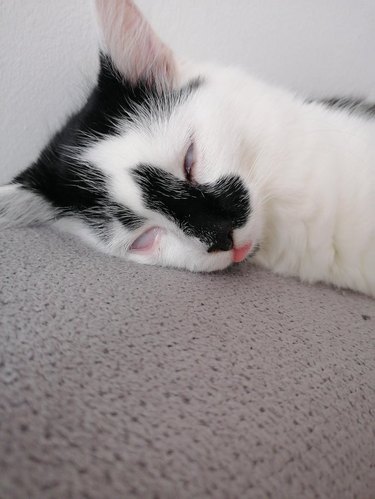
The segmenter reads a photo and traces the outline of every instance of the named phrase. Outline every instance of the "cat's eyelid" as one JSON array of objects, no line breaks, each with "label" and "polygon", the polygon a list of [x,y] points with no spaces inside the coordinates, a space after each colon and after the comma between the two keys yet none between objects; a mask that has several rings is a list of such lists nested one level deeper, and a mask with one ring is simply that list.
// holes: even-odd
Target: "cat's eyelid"
[{"label": "cat's eyelid", "polygon": [[183,166],[185,178],[190,182],[193,182],[193,174],[194,168],[196,161],[196,155],[195,144],[193,139],[191,139],[190,143],[186,151],[184,158]]}]

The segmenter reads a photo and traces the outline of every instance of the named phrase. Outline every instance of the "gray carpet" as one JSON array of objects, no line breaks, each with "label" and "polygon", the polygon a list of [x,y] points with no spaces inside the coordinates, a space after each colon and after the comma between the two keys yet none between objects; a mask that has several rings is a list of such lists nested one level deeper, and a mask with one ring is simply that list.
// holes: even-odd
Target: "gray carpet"
[{"label": "gray carpet", "polygon": [[292,279],[277,277],[246,262],[221,273],[203,275],[136,265],[96,253],[70,237],[37,228],[5,231],[0,236],[1,316],[0,377],[0,498],[84,498],[213,498],[217,499],[246,498],[375,498],[375,301],[363,296],[322,286],[309,286]]}]

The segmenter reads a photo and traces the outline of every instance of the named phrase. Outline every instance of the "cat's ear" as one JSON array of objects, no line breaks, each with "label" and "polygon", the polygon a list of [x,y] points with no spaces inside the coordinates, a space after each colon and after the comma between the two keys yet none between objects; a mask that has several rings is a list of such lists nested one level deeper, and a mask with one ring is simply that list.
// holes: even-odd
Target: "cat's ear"
[{"label": "cat's ear", "polygon": [[20,184],[11,184],[0,186],[0,229],[18,226],[24,226],[38,224],[50,221],[56,218],[57,214],[51,205],[39,195],[30,190],[25,188]]},{"label": "cat's ear", "polygon": [[176,79],[177,65],[172,52],[159,38],[132,0],[96,0],[96,7],[106,50],[117,70],[128,80],[132,82],[143,81],[154,84],[160,87],[172,87]]}]

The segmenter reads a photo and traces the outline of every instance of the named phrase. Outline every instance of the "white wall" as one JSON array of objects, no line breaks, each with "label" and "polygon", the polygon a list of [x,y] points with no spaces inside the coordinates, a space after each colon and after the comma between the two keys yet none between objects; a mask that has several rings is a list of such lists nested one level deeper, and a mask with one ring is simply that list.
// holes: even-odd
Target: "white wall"
[{"label": "white wall", "polygon": [[[231,64],[239,64],[265,78],[308,95],[356,94],[367,95],[375,99],[375,0],[138,0],[138,4],[162,37],[181,55],[204,60],[209,59]],[[35,159],[51,134],[63,121],[65,116],[77,108],[92,85],[97,67],[96,31],[91,0],[0,0],[0,183],[5,182]]]}]

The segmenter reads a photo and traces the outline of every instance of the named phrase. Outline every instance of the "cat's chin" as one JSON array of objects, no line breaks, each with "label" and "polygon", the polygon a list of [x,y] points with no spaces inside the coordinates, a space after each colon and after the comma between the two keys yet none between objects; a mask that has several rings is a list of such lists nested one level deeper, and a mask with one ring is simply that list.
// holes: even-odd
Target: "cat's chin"
[{"label": "cat's chin", "polygon": [[234,248],[228,251],[207,252],[206,248],[199,242],[181,238],[161,227],[156,226],[152,226],[143,231],[133,242],[129,248],[127,258],[138,263],[163,266],[184,269],[195,272],[210,272],[222,270],[228,267],[234,263],[239,263],[245,260],[252,251],[253,247],[252,242],[237,243]]},{"label": "cat's chin", "polygon": [[154,265],[177,269],[186,270],[193,272],[199,272],[203,273],[208,272],[213,272],[223,270],[230,266],[233,262],[231,257],[223,254],[220,258],[215,257],[203,258],[197,258],[193,261],[177,259],[170,260],[167,258],[160,259],[158,260],[151,257],[145,257],[145,255],[135,254],[129,254],[128,259],[137,263],[149,265]]}]

